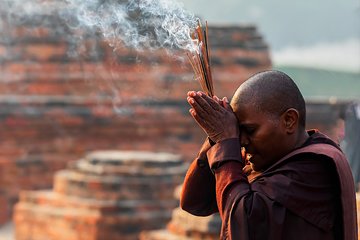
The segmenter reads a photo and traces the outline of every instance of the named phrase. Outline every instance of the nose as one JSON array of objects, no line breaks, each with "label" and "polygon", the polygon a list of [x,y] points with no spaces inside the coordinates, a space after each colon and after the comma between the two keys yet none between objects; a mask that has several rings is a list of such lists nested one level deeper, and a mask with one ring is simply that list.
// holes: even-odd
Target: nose
[{"label": "nose", "polygon": [[249,140],[246,134],[242,133],[240,135],[240,143],[241,147],[245,147],[246,148],[249,144]]}]

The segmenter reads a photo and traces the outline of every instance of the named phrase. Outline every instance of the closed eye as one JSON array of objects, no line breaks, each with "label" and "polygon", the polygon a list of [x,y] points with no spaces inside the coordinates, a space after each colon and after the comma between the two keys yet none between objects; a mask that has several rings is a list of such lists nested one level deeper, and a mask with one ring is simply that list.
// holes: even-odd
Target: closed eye
[{"label": "closed eye", "polygon": [[245,132],[249,135],[251,135],[255,133],[256,129],[254,128],[245,128]]},{"label": "closed eye", "polygon": [[252,135],[256,132],[257,128],[258,127],[253,126],[249,126],[243,125],[240,129],[246,134],[250,136]]}]

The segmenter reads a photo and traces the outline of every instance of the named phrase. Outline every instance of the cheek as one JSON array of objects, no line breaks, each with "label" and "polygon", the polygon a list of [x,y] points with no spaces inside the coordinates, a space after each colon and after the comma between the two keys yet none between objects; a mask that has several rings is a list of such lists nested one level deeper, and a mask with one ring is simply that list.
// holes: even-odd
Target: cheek
[{"label": "cheek", "polygon": [[259,154],[263,160],[266,165],[265,161],[266,162],[272,162],[273,158],[278,155],[279,149],[281,149],[281,140],[277,134],[272,131],[266,131],[265,133],[259,132],[259,134],[255,137],[253,139],[252,145],[257,154]]},{"label": "cheek", "polygon": [[275,139],[270,135],[269,134],[265,134],[261,132],[260,132],[253,137],[251,142],[253,147],[260,153],[263,152],[267,152],[270,150]]}]

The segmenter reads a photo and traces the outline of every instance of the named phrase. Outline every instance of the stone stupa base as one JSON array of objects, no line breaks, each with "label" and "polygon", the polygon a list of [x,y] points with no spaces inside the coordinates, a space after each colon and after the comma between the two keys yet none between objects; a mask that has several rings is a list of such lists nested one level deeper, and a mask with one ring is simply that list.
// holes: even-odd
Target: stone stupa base
[{"label": "stone stupa base", "polygon": [[162,153],[130,152],[105,152],[90,153],[86,158],[73,163],[65,170],[60,171],[55,175],[54,191],[35,191],[21,192],[20,202],[16,205],[14,219],[16,240],[137,240],[141,231],[163,228],[171,217],[171,212],[178,204],[178,200],[173,197],[173,189],[182,182],[187,166],[178,155]]}]

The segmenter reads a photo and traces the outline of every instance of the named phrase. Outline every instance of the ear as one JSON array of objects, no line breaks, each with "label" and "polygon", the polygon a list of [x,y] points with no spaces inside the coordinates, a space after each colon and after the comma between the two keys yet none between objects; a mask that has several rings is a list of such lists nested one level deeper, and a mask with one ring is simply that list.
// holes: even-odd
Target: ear
[{"label": "ear", "polygon": [[286,110],[281,116],[283,126],[286,132],[286,133],[291,134],[295,132],[298,128],[299,122],[299,113],[296,109],[292,108],[290,108]]}]

